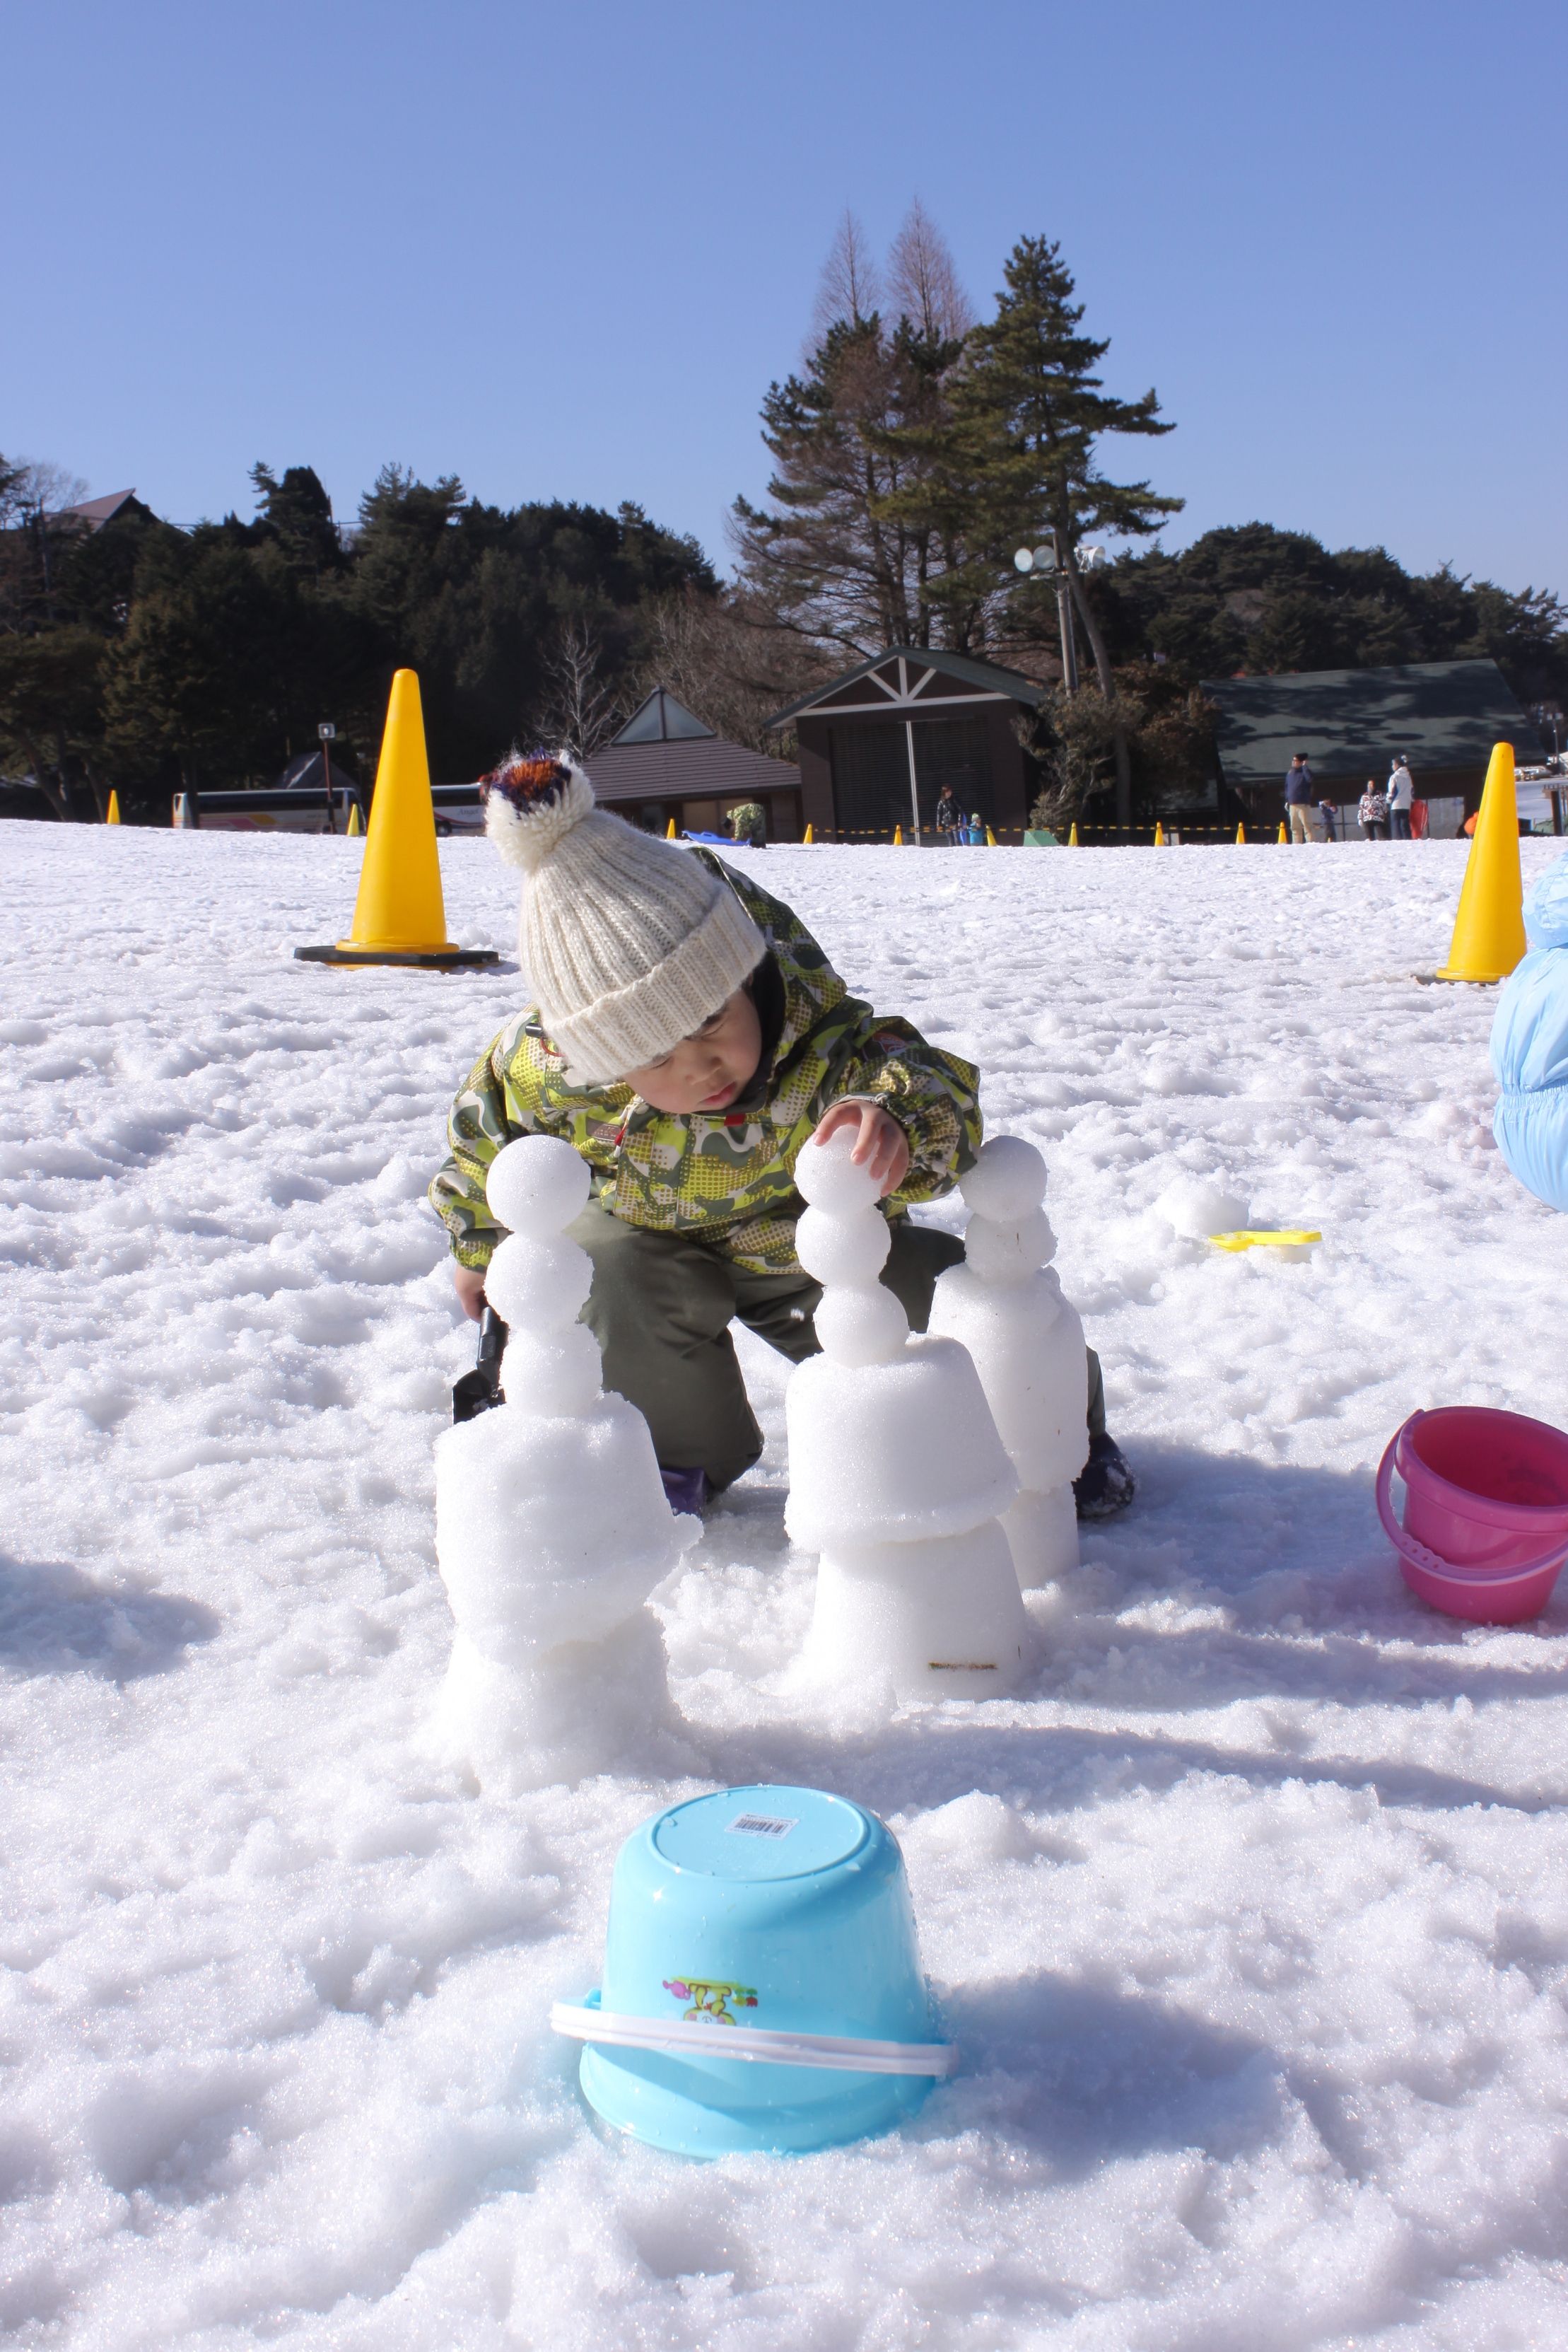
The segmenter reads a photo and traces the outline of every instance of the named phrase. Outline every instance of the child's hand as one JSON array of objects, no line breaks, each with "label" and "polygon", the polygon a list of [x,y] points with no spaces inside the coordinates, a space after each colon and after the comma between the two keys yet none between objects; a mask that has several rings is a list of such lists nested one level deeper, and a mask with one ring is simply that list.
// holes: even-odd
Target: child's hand
[{"label": "child's hand", "polygon": [[481,1268],[471,1268],[455,1262],[453,1270],[455,1287],[466,1318],[476,1322],[482,1318],[486,1304],[485,1291],[486,1271]]},{"label": "child's hand", "polygon": [[847,1127],[858,1129],[851,1158],[856,1164],[867,1166],[877,1181],[882,1198],[896,1191],[907,1173],[911,1157],[909,1145],[902,1127],[884,1108],[865,1100],[846,1100],[831,1107],[815,1130],[813,1140],[820,1144]]}]

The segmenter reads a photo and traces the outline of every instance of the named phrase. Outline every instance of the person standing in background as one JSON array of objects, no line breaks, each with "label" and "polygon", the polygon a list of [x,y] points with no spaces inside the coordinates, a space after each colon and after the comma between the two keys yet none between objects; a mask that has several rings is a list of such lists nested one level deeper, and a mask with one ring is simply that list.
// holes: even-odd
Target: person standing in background
[{"label": "person standing in background", "polygon": [[1321,816],[1315,805],[1316,789],[1306,754],[1299,751],[1293,757],[1284,781],[1284,798],[1291,841],[1304,843],[1322,838]]},{"label": "person standing in background", "polygon": [[1338,837],[1338,826],[1339,810],[1338,803],[1326,798],[1321,798],[1318,804],[1320,816],[1323,824],[1325,839],[1332,842]]},{"label": "person standing in background", "polygon": [[1412,836],[1411,810],[1415,795],[1413,778],[1405,754],[1401,752],[1396,755],[1386,790],[1393,839],[1409,840]]},{"label": "person standing in background", "polygon": [[962,845],[963,814],[954,795],[950,783],[944,783],[936,804],[935,824],[940,841],[947,845]]},{"label": "person standing in background", "polygon": [[1375,780],[1370,777],[1358,806],[1358,817],[1363,838],[1369,840],[1385,840],[1390,837],[1387,798]]}]

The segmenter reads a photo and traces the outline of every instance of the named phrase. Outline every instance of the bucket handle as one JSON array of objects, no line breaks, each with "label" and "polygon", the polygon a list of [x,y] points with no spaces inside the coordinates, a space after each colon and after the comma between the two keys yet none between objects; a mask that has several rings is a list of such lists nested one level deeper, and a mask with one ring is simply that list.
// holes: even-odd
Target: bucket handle
[{"label": "bucket handle", "polygon": [[705,2056],[879,2074],[947,2077],[956,2069],[958,2053],[954,2043],[916,2043],[807,2034],[737,2026],[722,2029],[703,2022],[656,2019],[601,2010],[596,1993],[580,2003],[555,2001],[549,2013],[552,2030],[568,2038],[589,2042],[657,2051],[695,2052]]},{"label": "bucket handle", "polygon": [[1537,1574],[1563,1560],[1565,1547],[1563,1537],[1555,1539],[1552,1548],[1538,1558],[1501,1570],[1474,1570],[1459,1566],[1419,1542],[1400,1525],[1393,1511],[1392,1483],[1395,1453],[1407,1423],[1392,1437],[1382,1457],[1375,1486],[1376,1507],[1383,1527],[1395,1549],[1415,1566],[1429,1574],[1472,1584],[1507,1581]]}]

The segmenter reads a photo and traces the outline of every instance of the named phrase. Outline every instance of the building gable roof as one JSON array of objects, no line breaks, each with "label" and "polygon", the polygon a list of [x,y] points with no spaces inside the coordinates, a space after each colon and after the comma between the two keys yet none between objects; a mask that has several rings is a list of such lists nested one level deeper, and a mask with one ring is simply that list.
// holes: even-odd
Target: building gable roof
[{"label": "building gable roof", "polygon": [[806,715],[910,716],[942,704],[963,704],[1003,700],[1036,709],[1046,690],[1013,670],[946,651],[895,646],[863,662],[778,712],[768,722],[769,729],[778,729]]},{"label": "building gable roof", "polygon": [[1478,659],[1362,669],[1344,669],[1205,681],[1202,691],[1218,706],[1218,751],[1225,782],[1233,786],[1278,785],[1295,751],[1305,751],[1316,775],[1361,782],[1387,773],[1394,753],[1404,751],[1416,773],[1484,768],[1495,741],[1509,740],[1522,758],[1540,757],[1540,739],[1491,659]]},{"label": "building gable roof", "polygon": [[91,530],[96,530],[111,520],[119,510],[136,496],[132,488],[83,501],[64,509],[65,514],[83,523]]},{"label": "building gable roof", "polygon": [[662,686],[654,688],[612,740],[615,747],[656,743],[661,741],[713,739],[715,732]]}]

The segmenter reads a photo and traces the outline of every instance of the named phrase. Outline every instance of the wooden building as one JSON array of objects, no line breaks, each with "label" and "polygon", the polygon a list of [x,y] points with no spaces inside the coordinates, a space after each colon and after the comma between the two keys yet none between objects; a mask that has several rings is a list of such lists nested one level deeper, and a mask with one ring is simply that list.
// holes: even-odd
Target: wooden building
[{"label": "wooden building", "polygon": [[1282,807],[1284,774],[1297,751],[1306,753],[1321,794],[1352,811],[1369,778],[1385,781],[1396,753],[1407,756],[1420,798],[1478,808],[1491,750],[1496,741],[1510,741],[1521,765],[1541,760],[1543,741],[1490,658],[1380,667],[1250,677],[1204,682],[1203,692],[1218,707],[1218,750],[1223,781],[1243,802],[1250,820],[1266,825],[1277,823]]},{"label": "wooden building", "polygon": [[794,765],[725,741],[662,687],[654,689],[610,743],[585,761],[599,803],[646,828],[663,835],[673,819],[678,833],[724,833],[727,812],[745,802],[762,805],[769,841],[799,841],[802,828],[800,772]]},{"label": "wooden building", "polygon": [[943,651],[895,646],[848,671],[777,714],[769,726],[796,729],[802,807],[818,838],[890,838],[894,826],[930,833],[942,784],[949,782],[966,815],[975,813],[999,833],[1026,827],[1035,773],[1019,740],[1015,720],[1037,709],[1046,690],[1010,669]]}]

